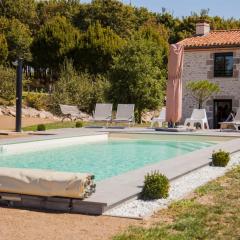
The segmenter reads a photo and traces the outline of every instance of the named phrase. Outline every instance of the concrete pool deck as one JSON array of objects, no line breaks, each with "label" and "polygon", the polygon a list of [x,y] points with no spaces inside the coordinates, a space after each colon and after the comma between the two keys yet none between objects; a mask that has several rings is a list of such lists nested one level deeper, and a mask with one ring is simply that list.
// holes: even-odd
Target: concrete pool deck
[{"label": "concrete pool deck", "polygon": [[[214,138],[213,139],[221,137],[225,140],[216,145],[199,150],[161,162],[150,165],[98,182],[97,181],[96,192],[91,196],[83,201],[77,199],[51,198],[45,199],[46,203],[43,205],[43,199],[39,197],[32,197],[20,196],[22,200],[22,203],[12,201],[11,204],[16,207],[20,206],[27,207],[35,207],[39,205],[47,209],[68,211],[89,214],[101,214],[110,209],[126,201],[137,197],[137,196],[141,191],[141,187],[143,183],[144,177],[149,172],[157,170],[166,175],[171,180],[175,179],[185,174],[207,165],[211,162],[210,158],[213,150],[217,150],[222,149],[232,153],[240,151],[240,133],[232,132],[207,131],[174,133],[170,132],[157,132],[151,129],[86,129],[64,129],[51,131],[47,131],[49,135],[28,136],[28,137],[12,139],[0,139],[0,145],[5,144],[44,140],[82,136],[105,134],[108,132],[121,135],[128,134],[153,134],[156,136],[166,136],[170,137],[179,136],[193,136],[196,138],[205,136]],[[14,199],[14,195],[8,194],[6,198],[10,195],[9,199]],[[233,138],[232,141],[228,139]]]},{"label": "concrete pool deck", "polygon": [[62,129],[50,130],[42,132],[27,132],[21,137],[18,132],[16,137],[13,136],[11,131],[10,134],[11,138],[4,138],[4,137],[6,133],[6,137],[9,132],[5,131],[2,131],[2,136],[0,130],[0,134],[3,138],[0,138],[0,144],[9,144],[27,142],[34,141],[38,141],[54,139],[65,138],[73,137],[86,136],[105,134],[106,132],[96,130],[98,129],[78,128],[68,128],[66,129]]}]

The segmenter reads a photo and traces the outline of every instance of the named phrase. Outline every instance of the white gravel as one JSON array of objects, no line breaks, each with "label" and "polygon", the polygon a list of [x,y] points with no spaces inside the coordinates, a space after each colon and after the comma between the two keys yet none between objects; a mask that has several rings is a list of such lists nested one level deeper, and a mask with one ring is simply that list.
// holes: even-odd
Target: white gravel
[{"label": "white gravel", "polygon": [[109,210],[104,213],[104,215],[116,216],[121,217],[138,218],[142,218],[147,217],[151,215],[160,209],[165,208],[172,202],[183,198],[187,195],[192,192],[197,188],[205,184],[210,181],[219,177],[223,175],[228,171],[234,166],[240,164],[240,153],[236,153],[231,156],[231,160],[227,167],[224,168],[220,167],[215,167],[207,166],[185,175],[173,181],[171,181],[171,185],[168,199],[162,199],[150,201],[136,200],[131,201],[123,204],[115,208]]}]

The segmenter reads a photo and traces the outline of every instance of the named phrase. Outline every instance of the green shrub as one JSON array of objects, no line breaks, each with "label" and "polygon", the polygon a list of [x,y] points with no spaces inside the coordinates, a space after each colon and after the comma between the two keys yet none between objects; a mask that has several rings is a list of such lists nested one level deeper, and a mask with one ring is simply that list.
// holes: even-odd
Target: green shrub
[{"label": "green shrub", "polygon": [[155,199],[166,198],[169,196],[169,192],[170,184],[168,178],[162,174],[161,174],[158,172],[154,172],[150,174],[146,174],[144,184],[141,195],[141,198],[147,200]]},{"label": "green shrub", "polygon": [[213,152],[212,157],[212,162],[213,166],[223,167],[227,166],[227,165],[230,160],[230,153],[228,152],[222,151],[224,150],[220,150],[217,152]]},{"label": "green shrub", "polygon": [[75,125],[77,129],[78,128],[82,128],[83,126],[83,122],[79,121],[77,121]]},{"label": "green shrub", "polygon": [[15,103],[15,99],[13,99],[10,101],[8,101],[0,97],[0,105],[7,106],[13,106]]},{"label": "green shrub", "polygon": [[7,67],[0,66],[0,98],[6,101],[6,102],[10,102],[14,100],[15,98],[15,83],[16,79],[15,70],[10,68],[5,68]]},{"label": "green shrub", "polygon": [[0,64],[2,64],[6,61],[8,54],[8,48],[7,41],[5,37],[5,35],[0,33]]},{"label": "green shrub", "polygon": [[46,130],[46,126],[44,124],[40,124],[38,125],[37,126],[37,131],[45,131]]},{"label": "green shrub", "polygon": [[60,79],[55,83],[54,90],[52,96],[52,110],[55,114],[59,114],[59,104],[64,104],[75,105],[80,106],[82,111],[89,113],[93,111],[97,102],[107,102],[107,94],[109,87],[109,83],[105,77],[100,75],[94,76],[87,73],[78,73],[74,68],[71,61],[66,60],[62,66],[62,70],[60,74]]},{"label": "green shrub", "polygon": [[34,108],[38,110],[42,110],[42,109],[46,110],[48,109],[49,101],[49,95],[44,93],[39,93],[31,92],[26,95],[24,100],[26,105],[29,107],[30,107]]}]

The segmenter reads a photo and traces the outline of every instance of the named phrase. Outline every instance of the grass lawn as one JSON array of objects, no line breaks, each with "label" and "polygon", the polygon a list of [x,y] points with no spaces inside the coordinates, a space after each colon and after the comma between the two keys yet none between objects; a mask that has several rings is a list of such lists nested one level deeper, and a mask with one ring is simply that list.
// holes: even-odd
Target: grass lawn
[{"label": "grass lawn", "polygon": [[126,232],[115,237],[114,240],[195,240],[205,239],[214,240],[240,240],[240,167],[238,167],[228,173],[223,177],[211,182],[195,191],[195,193],[185,200],[178,201],[172,204],[168,209],[160,211],[148,221],[143,227],[135,228],[131,228]]},{"label": "grass lawn", "polygon": [[[63,128],[74,128],[76,124],[76,122],[72,122],[68,121],[70,122],[56,122],[44,124],[46,126],[46,130],[56,129]],[[30,126],[22,128],[23,131],[37,131],[37,125],[32,125],[34,126]]]},{"label": "grass lawn", "polygon": [[[56,122],[44,124],[46,126],[46,130],[56,129],[65,128],[75,128],[76,126],[76,122],[72,121],[68,121],[66,122]],[[83,122],[83,126],[104,126],[107,124],[103,123],[97,123]],[[26,131],[37,131],[37,125],[34,125],[32,126],[25,127],[21,130]],[[135,124],[134,128],[135,127],[149,127],[150,124],[148,123],[144,123],[146,124]],[[128,125],[126,124],[120,124],[116,126],[124,126],[128,127]],[[113,126],[115,126],[114,124]]]}]

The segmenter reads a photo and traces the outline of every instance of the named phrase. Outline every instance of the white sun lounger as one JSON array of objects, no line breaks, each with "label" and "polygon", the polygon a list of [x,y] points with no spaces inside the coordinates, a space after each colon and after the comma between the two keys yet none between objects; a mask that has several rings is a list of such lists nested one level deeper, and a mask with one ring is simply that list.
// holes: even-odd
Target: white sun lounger
[{"label": "white sun lounger", "polygon": [[151,121],[151,129],[155,123],[158,123],[159,127],[162,127],[163,123],[166,122],[166,108],[162,108],[160,112],[159,117],[153,118]]},{"label": "white sun lounger", "polygon": [[228,121],[224,122],[219,122],[220,126],[220,130],[223,130],[223,126],[226,125],[230,125],[235,127],[236,131],[240,131],[239,129],[240,125],[240,108],[238,108],[237,112],[235,116],[234,118],[233,116],[233,121],[229,122]]},{"label": "white sun lounger", "polygon": [[60,104],[60,109],[63,117],[62,118],[62,122],[65,118],[69,118],[72,122],[72,120],[81,119],[82,119],[81,114],[82,116],[82,113],[78,108],[77,106],[67,105]]},{"label": "white sun lounger", "polygon": [[113,122],[118,123],[128,123],[129,125],[130,126],[135,124],[134,111],[135,105],[133,104],[118,104],[116,117],[113,121]]},{"label": "white sun lounger", "polygon": [[109,122],[111,122],[112,118],[112,104],[104,103],[97,103],[95,109],[93,116],[93,121],[96,122],[106,122],[106,123],[108,127]]},{"label": "white sun lounger", "polygon": [[205,128],[209,129],[209,127],[206,111],[205,109],[194,109],[190,118],[187,118],[185,121],[184,126],[188,126],[194,128],[194,125],[198,123],[201,125],[201,129],[205,129]]}]

